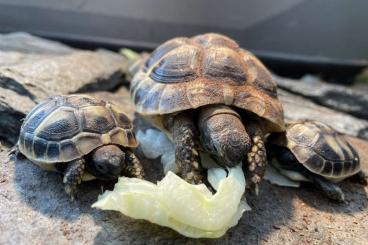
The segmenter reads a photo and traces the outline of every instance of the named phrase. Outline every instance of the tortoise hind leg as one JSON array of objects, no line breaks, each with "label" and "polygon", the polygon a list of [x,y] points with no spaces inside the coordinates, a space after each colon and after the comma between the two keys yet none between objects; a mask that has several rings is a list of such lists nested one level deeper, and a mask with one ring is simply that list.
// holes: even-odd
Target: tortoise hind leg
[{"label": "tortoise hind leg", "polygon": [[175,155],[176,161],[178,165],[180,175],[188,182],[192,184],[198,184],[203,182],[202,179],[200,162],[199,155],[195,148],[195,141],[194,141],[196,129],[194,124],[192,118],[189,113],[183,112],[176,116],[175,116],[172,127],[173,138],[175,146]]},{"label": "tortoise hind leg", "polygon": [[366,173],[361,170],[362,171],[360,171],[354,175],[349,178],[352,182],[360,183],[361,184],[367,186],[368,184],[368,177]]},{"label": "tortoise hind leg", "polygon": [[340,187],[339,187],[335,184],[327,180],[321,176],[314,174],[311,173],[309,176],[310,179],[318,189],[322,191],[324,195],[328,197],[330,199],[339,202],[343,202],[345,201],[344,194]]},{"label": "tortoise hind leg", "polygon": [[70,162],[67,167],[65,171],[63,180],[65,192],[70,195],[72,200],[74,199],[75,193],[76,193],[77,185],[81,183],[85,168],[85,160],[83,159],[77,159],[75,160]]}]

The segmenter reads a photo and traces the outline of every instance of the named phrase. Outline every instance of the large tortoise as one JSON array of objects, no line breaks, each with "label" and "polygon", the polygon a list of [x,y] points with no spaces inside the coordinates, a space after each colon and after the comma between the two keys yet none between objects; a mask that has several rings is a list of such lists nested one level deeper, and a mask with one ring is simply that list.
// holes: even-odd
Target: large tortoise
[{"label": "large tortoise", "polygon": [[65,191],[73,197],[77,186],[83,179],[91,179],[91,177],[101,179],[113,179],[119,177],[122,172],[130,176],[143,178],[143,168],[131,149],[136,147],[137,145],[131,121],[118,106],[86,95],[71,95],[50,97],[35,107],[27,116],[22,125],[17,146],[20,152],[31,161],[44,169],[64,172]]},{"label": "large tortoise", "polygon": [[359,156],[354,148],[346,139],[343,135],[339,133],[329,126],[321,122],[309,120],[300,120],[287,123],[286,133],[276,133],[270,136],[268,140],[267,147],[269,151],[269,157],[273,165],[289,178],[299,181],[310,181],[328,197],[337,201],[344,201],[344,195],[341,189],[335,183],[353,176],[357,180],[362,183],[367,184],[366,176],[361,170],[360,165]]},{"label": "large tortoise", "polygon": [[[218,34],[210,33],[187,38],[183,37],[171,39],[158,47],[146,60],[137,63],[143,64],[139,67],[135,66],[136,73],[132,80],[130,92],[137,111],[156,126],[165,131],[171,136],[176,147],[176,160],[181,176],[190,183],[198,183],[202,182],[200,161],[197,149],[201,148],[208,152],[220,162],[230,166],[238,164],[245,158],[248,162],[249,174],[247,178],[255,184],[259,183],[263,175],[266,162],[266,154],[263,141],[266,133],[284,131],[283,108],[277,97],[276,84],[269,72],[258,59],[249,52],[239,47],[237,43],[228,37]],[[200,137],[201,146],[196,145]]]}]

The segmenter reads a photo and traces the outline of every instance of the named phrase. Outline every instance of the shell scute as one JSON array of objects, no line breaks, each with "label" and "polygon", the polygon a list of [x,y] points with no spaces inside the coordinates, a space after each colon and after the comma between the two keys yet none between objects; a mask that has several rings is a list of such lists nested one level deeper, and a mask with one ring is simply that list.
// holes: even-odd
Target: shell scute
[{"label": "shell scute", "polygon": [[71,159],[69,158],[75,159],[82,155],[78,150],[74,142],[70,141],[71,140],[67,140],[60,143],[60,147],[61,159]]},{"label": "shell scute", "polygon": [[47,152],[46,154],[48,159],[52,160],[53,161],[57,161],[59,159],[60,151],[59,144],[54,142],[49,142],[48,145]]},{"label": "shell scute", "polygon": [[65,98],[65,105],[73,107],[79,109],[84,107],[95,106],[105,106],[106,104],[106,102],[102,100],[98,99],[88,96],[83,95],[83,97],[77,94],[75,95],[71,95]]},{"label": "shell scute", "polygon": [[37,136],[46,140],[55,141],[71,138],[72,137],[79,133],[80,130],[78,120],[75,115],[73,110],[63,110],[59,108],[56,110],[43,120],[41,124],[37,128],[35,132]]},{"label": "shell scute", "polygon": [[239,48],[239,45],[233,40],[223,35],[214,33],[209,33],[207,34],[199,35],[194,37],[193,40],[193,42],[205,47],[210,46],[222,46],[230,48],[235,49]]},{"label": "shell scute", "polygon": [[98,106],[95,106],[91,107],[85,108],[81,110],[82,118],[82,131],[85,132],[99,133],[102,134],[106,133],[113,129],[115,126],[114,120],[109,112],[105,107]]},{"label": "shell scute", "polygon": [[33,150],[36,158],[43,158],[46,152],[47,152],[48,142],[45,140],[41,138],[35,137],[34,139],[33,146]]},{"label": "shell scute", "polygon": [[223,81],[224,79],[228,80],[227,83],[235,85],[244,85],[247,80],[247,76],[245,72],[244,65],[242,61],[237,52],[231,49],[227,48],[213,48],[206,51],[207,55],[206,55],[203,61],[203,75],[212,79],[215,80]]},{"label": "shell scute", "polygon": [[168,41],[164,43],[152,53],[150,57],[146,62],[145,67],[147,68],[152,66],[158,61],[165,55],[176,48],[186,44],[188,43],[188,38],[184,38],[183,36],[182,38],[178,37],[180,38],[175,38]]},{"label": "shell scute", "polygon": [[197,70],[196,70],[199,65],[201,54],[201,50],[194,46],[188,45],[184,45],[179,48],[175,49],[175,51],[168,54],[161,59],[158,65],[153,67],[149,76],[157,82],[166,83],[175,83],[180,82],[191,81],[198,77]]}]

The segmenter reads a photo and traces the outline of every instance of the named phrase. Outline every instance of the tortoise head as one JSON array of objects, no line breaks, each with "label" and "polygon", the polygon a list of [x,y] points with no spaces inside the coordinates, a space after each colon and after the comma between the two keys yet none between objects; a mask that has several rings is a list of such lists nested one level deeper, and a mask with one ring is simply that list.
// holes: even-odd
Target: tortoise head
[{"label": "tortoise head", "polygon": [[201,143],[204,149],[218,160],[219,163],[223,163],[227,166],[232,167],[240,163],[244,158],[248,152],[251,146],[251,141],[238,114],[229,107],[221,106],[202,107],[199,117],[199,127],[201,134]]},{"label": "tortoise head", "polygon": [[96,178],[101,179],[114,179],[118,178],[121,174],[126,165],[126,159],[125,154],[118,146],[114,145],[106,145],[101,147],[100,147],[93,151],[91,156],[92,160],[88,163],[88,169]]}]

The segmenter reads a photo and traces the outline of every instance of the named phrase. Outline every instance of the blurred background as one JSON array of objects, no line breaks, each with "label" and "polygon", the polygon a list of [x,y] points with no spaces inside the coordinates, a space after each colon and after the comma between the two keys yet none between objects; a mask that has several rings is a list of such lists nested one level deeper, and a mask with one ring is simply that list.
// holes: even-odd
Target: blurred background
[{"label": "blurred background", "polygon": [[244,47],[255,53],[276,74],[295,78],[299,78],[306,74],[314,74],[328,82],[352,83],[368,64],[368,17],[367,13],[368,1],[364,0],[347,1],[343,0],[238,0],[221,1],[199,0],[173,1],[169,0],[60,0],[0,0],[0,33],[23,31],[43,37],[61,41],[75,47],[87,49],[104,48],[116,50],[122,47],[128,47],[137,50],[151,50],[167,39],[178,36],[189,36],[206,32],[218,32],[232,37]]}]

